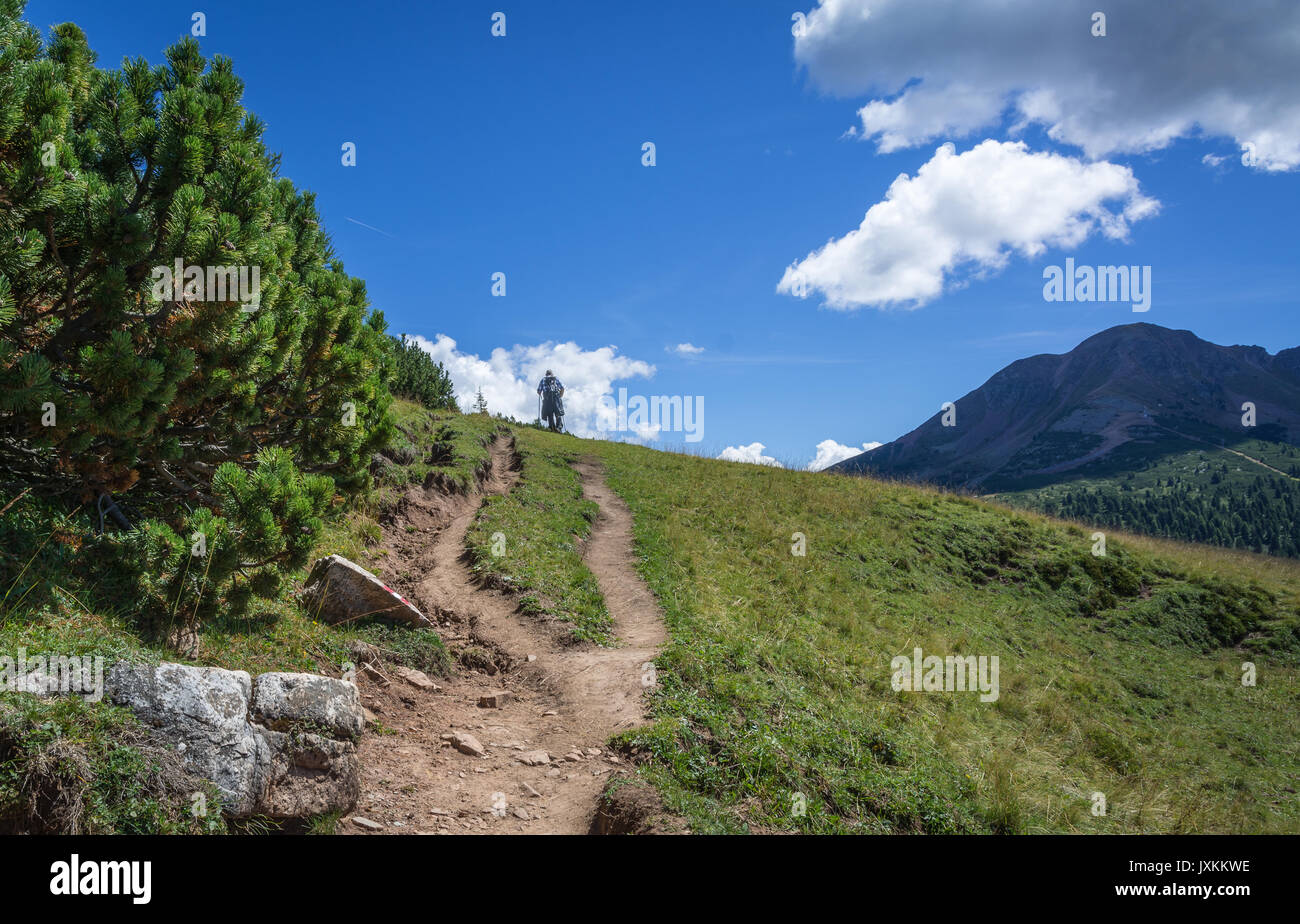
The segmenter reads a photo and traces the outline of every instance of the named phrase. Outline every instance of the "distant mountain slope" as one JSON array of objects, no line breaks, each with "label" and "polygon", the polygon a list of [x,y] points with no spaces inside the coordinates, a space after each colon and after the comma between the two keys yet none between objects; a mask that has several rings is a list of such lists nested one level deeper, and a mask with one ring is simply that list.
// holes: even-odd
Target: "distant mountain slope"
[{"label": "distant mountain slope", "polygon": [[[940,412],[900,439],[832,466],[833,471],[887,475],[988,492],[1025,489],[1066,480],[1082,468],[1124,457],[1126,467],[1201,444],[1224,445],[1247,439],[1300,444],[1300,346],[1272,355],[1259,346],[1218,346],[1185,331],[1141,323],[1115,327],[1094,335],[1064,355],[1040,354],[1013,363],[957,401],[954,426],[943,426]],[[1255,404],[1256,427],[1242,426],[1242,405]]]},{"label": "distant mountain slope", "polygon": [[[1096,464],[1087,465],[1070,473],[1070,479],[1044,486],[992,495],[1013,505],[1099,526],[1300,558],[1300,447],[1251,439],[1226,449],[1188,442],[1186,451],[1146,460],[1122,451]],[[1135,441],[1128,448],[1141,448]]]}]

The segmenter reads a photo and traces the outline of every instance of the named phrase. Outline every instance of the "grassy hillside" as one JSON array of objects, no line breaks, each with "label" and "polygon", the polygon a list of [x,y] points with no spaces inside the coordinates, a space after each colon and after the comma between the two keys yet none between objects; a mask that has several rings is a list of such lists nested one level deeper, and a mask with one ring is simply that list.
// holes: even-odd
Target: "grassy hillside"
[{"label": "grassy hillside", "polygon": [[[556,619],[566,624],[574,639],[610,644],[612,621],[594,576],[585,566],[575,538],[586,538],[598,505],[583,498],[578,474],[567,463],[573,458],[572,439],[538,438],[539,430],[516,428],[517,439],[526,445],[524,476],[510,494],[486,498],[466,539],[477,572],[520,596],[522,613]],[[500,554],[493,554],[493,536],[501,537]]]},{"label": "grassy hillside", "polygon": [[[523,478],[511,494],[485,502],[467,539],[478,571],[520,595],[522,612],[559,619],[577,639],[610,644],[612,622],[579,550],[595,512],[568,463],[584,454],[598,454],[634,515],[639,568],[664,607],[672,639],[659,661],[651,727],[626,734],[620,743],[674,809],[698,831],[1028,832],[1300,831],[1295,781],[1300,775],[1300,566],[1276,558],[1111,534],[1105,559],[1092,556],[1091,530],[939,492],[867,480],[736,465],[514,427]],[[47,703],[0,693],[0,819],[28,817],[42,793],[73,791],[79,800],[79,830],[148,832],[218,830],[222,825],[189,817],[175,762],[128,714],[102,704]],[[143,631],[110,573],[96,565],[99,543],[85,510],[69,514],[23,497],[0,516],[0,650],[185,660]],[[374,464],[378,486],[362,500],[337,507],[316,545],[382,571],[387,555],[378,522],[412,483],[467,486],[488,459],[487,442],[502,424],[484,416],[437,412],[399,401],[396,440]],[[446,669],[447,657],[435,632],[317,624],[287,596],[204,627],[193,662],[256,671],[279,669],[338,673],[350,638],[365,637],[424,670]],[[891,690],[890,659],[920,646],[926,654],[998,656],[1001,694],[994,703],[967,693],[908,693]],[[1242,662],[1256,664],[1257,686],[1242,686]],[[1090,814],[1095,791],[1108,800],[1104,818]],[[791,554],[795,532],[806,536],[806,556]]]},{"label": "grassy hillside", "polygon": [[[777,830],[827,831],[1154,832],[1300,831],[1300,805],[1293,790],[1300,768],[1300,567],[1252,555],[1111,535],[1105,558],[1095,557],[1086,530],[951,495],[881,482],[738,465],[520,429],[525,481],[563,486],[535,499],[534,534],[510,570],[537,570],[572,545],[572,516],[583,511],[564,459],[591,452],[605,460],[611,484],[633,509],[640,570],[664,606],[672,639],[659,663],[653,727],[624,736],[643,761],[641,771],[698,831]],[[1000,659],[1000,698],[988,704],[969,693],[910,693],[891,690],[890,659],[920,646],[926,654],[995,655]],[[554,580],[547,589],[548,606],[580,610],[582,581]],[[1242,663],[1256,663],[1257,686],[1242,686]],[[1105,795],[1107,815],[1091,814],[1095,791]],[[796,531],[806,536],[806,556],[791,554]]]}]

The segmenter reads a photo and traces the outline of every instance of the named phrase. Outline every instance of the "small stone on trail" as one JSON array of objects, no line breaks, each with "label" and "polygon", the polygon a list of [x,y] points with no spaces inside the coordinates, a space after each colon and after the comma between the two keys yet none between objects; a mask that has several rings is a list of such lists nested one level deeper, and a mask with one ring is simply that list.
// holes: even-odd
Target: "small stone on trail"
[{"label": "small stone on trail", "polygon": [[498,690],[480,696],[478,700],[478,706],[481,708],[495,708],[499,709],[512,699],[512,692],[505,690]]},{"label": "small stone on trail", "polygon": [[550,758],[546,751],[542,750],[534,750],[517,755],[518,760],[528,766],[538,766],[550,763]]},{"label": "small stone on trail", "polygon": [[474,736],[464,732],[456,732],[449,736],[443,735],[443,739],[449,741],[459,752],[473,756],[481,757],[486,755],[486,751],[482,745]]},{"label": "small stone on trail", "polygon": [[439,686],[430,679],[424,672],[406,667],[398,667],[392,672],[398,677],[415,687],[422,690],[440,690]]},{"label": "small stone on trail", "polygon": [[369,830],[382,830],[384,826],[380,824],[362,816],[353,816],[351,820],[356,826]]}]

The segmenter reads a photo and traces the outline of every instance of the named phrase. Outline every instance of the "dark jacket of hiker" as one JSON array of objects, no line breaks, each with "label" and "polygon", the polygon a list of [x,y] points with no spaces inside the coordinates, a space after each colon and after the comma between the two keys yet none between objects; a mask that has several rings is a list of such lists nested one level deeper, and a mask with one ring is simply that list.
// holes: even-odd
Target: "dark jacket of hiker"
[{"label": "dark jacket of hiker", "polygon": [[544,420],[552,415],[562,416],[564,412],[562,401],[564,387],[558,378],[548,372],[538,384],[537,393],[542,396],[542,416]]}]

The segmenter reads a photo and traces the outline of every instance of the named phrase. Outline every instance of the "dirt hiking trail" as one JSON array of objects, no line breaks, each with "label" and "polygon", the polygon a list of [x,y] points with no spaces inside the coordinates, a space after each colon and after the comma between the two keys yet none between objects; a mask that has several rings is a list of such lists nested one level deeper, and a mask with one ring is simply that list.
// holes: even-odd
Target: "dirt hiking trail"
[{"label": "dirt hiking trail", "polygon": [[[383,528],[390,555],[379,575],[402,590],[434,621],[457,664],[450,679],[404,679],[402,669],[379,665],[379,672],[357,671],[361,698],[379,724],[368,724],[361,743],[362,790],[356,811],[341,822],[340,834],[589,833],[602,789],[611,777],[631,771],[627,762],[604,747],[609,736],[644,722],[642,674],[666,638],[660,607],[634,568],[631,515],[625,504],[606,486],[600,462],[587,458],[576,465],[585,495],[601,507],[582,552],[606,599],[619,643],[611,648],[571,641],[566,624],[520,615],[513,596],[481,585],[467,566],[463,541],[484,496],[507,493],[519,479],[519,461],[510,436],[498,435],[491,447],[491,459],[480,489],[459,496],[431,486],[411,489]],[[508,536],[506,542],[527,542],[529,537]]]}]

